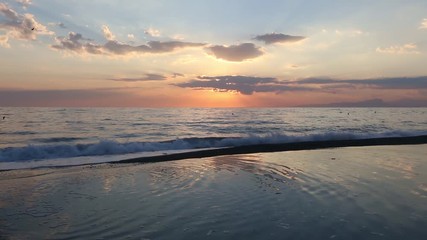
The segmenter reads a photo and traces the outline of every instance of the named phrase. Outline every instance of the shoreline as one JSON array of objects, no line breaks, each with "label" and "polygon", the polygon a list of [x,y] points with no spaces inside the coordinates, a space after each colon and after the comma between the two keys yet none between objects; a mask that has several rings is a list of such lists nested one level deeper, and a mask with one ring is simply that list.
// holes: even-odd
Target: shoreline
[{"label": "shoreline", "polygon": [[256,144],[231,147],[208,149],[190,149],[186,152],[170,153],[163,153],[159,152],[159,155],[131,157],[129,156],[120,160],[120,156],[109,161],[92,162],[73,164],[53,165],[49,164],[38,166],[32,166],[0,169],[0,172],[5,172],[19,170],[53,169],[57,169],[80,166],[94,166],[104,164],[111,164],[115,165],[133,163],[138,164],[164,162],[189,159],[205,158],[221,156],[244,154],[283,152],[293,151],[325,149],[332,148],[358,147],[373,146],[412,145],[427,144],[427,135],[419,135],[421,136],[399,137],[389,137],[347,140],[333,140],[296,142],[272,144]]},{"label": "shoreline", "polygon": [[310,141],[286,143],[274,144],[265,144],[249,145],[225,148],[213,149],[180,153],[165,155],[133,158],[110,162],[111,164],[134,163],[150,163],[172,161],[177,160],[212,157],[226,155],[247,154],[269,152],[279,152],[292,151],[311,150],[331,148],[356,147],[390,145],[410,145],[427,144],[427,135],[419,135],[421,136],[399,137],[389,137],[364,139],[342,140]]}]

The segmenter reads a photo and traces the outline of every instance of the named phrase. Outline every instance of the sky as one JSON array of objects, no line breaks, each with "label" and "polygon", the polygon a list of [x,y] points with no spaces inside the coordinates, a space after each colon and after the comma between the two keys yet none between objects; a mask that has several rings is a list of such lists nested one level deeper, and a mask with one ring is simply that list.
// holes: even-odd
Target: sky
[{"label": "sky", "polygon": [[124,1],[102,0],[9,0],[0,2],[0,106],[109,107],[285,107],[308,106],[427,106],[427,0],[354,0],[348,1],[326,0],[273,0],[269,1],[249,0],[182,0],[178,1],[156,0],[128,0]]}]

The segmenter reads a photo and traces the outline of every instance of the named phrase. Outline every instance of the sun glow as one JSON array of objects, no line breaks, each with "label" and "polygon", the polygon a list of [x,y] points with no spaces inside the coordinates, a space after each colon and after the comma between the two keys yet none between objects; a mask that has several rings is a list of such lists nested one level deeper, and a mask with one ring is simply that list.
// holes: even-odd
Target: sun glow
[{"label": "sun glow", "polygon": [[207,107],[243,107],[242,103],[239,99],[240,94],[236,92],[232,91],[219,91],[214,89],[212,90],[204,90],[203,93],[204,100],[203,98],[203,104]]}]

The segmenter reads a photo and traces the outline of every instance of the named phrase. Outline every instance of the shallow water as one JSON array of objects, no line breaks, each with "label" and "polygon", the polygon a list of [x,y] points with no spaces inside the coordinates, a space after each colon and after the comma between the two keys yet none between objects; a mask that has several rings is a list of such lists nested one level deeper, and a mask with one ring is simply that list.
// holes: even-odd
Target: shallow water
[{"label": "shallow water", "polygon": [[102,165],[56,169],[10,171],[0,173],[0,235],[7,238],[42,239],[127,239],[203,239],[207,238],[224,239],[423,239],[427,234],[427,175],[427,145],[411,146],[390,146],[349,148],[240,155],[147,164],[125,165]]}]

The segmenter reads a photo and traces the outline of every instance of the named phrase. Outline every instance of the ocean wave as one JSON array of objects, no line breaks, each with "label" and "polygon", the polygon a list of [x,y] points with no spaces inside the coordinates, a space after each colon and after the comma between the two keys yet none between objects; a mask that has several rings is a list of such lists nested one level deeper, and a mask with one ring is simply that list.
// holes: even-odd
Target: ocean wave
[{"label": "ocean wave", "polygon": [[227,137],[187,138],[158,142],[119,142],[112,140],[102,140],[96,143],[88,144],[59,144],[37,145],[30,145],[23,147],[12,147],[0,149],[0,162],[7,162],[37,161],[46,159],[69,158],[85,156],[96,156],[117,155],[144,152],[151,152],[173,150],[191,150],[203,148],[217,148],[243,146],[248,145],[271,144],[310,141],[343,140],[362,139],[382,137],[401,137],[423,135],[427,134],[427,131],[388,131],[388,132],[369,134],[359,134],[344,132],[338,133],[334,132],[305,135],[290,135],[274,133],[259,135],[248,135],[244,137]]},{"label": "ocean wave", "polygon": [[42,143],[47,143],[64,142],[71,142],[73,141],[85,139],[86,138],[72,137],[54,137],[50,138],[39,138],[33,139],[34,141]]},{"label": "ocean wave", "polygon": [[37,134],[37,132],[29,131],[14,131],[12,132],[0,132],[0,135],[33,135]]}]

